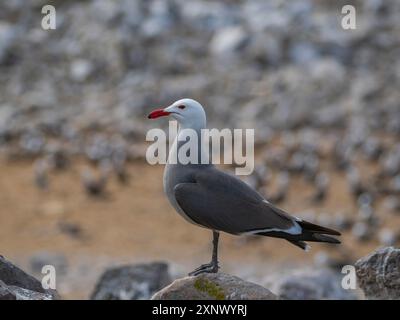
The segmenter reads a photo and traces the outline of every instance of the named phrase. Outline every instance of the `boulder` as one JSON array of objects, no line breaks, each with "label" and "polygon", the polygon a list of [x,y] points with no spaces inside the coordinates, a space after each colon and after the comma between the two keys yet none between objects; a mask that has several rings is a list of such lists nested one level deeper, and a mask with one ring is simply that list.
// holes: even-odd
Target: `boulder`
[{"label": "boulder", "polygon": [[59,297],[55,290],[44,290],[40,281],[26,273],[22,270],[1,256],[0,257],[0,300],[49,300],[58,299]]},{"label": "boulder", "polygon": [[400,250],[393,247],[384,247],[386,248],[381,248],[373,252],[369,255],[358,260],[355,265],[358,282],[359,287],[363,290],[366,298],[369,299],[400,299]]},{"label": "boulder", "polygon": [[259,285],[245,281],[237,277],[222,273],[215,273],[211,274],[202,274],[192,277],[187,277],[176,280],[171,284],[155,294],[152,298],[152,300],[275,300],[279,298],[267,289]]},{"label": "boulder", "polygon": [[0,281],[0,300],[16,300],[15,296],[4,282]]},{"label": "boulder", "polygon": [[316,269],[302,269],[282,276],[280,273],[279,276],[275,275],[268,281],[266,283],[271,289],[283,299],[296,300],[323,300],[327,299],[338,300],[346,300],[357,299],[356,293],[352,290],[346,290],[342,288],[341,283],[343,275],[338,272],[334,272],[333,270],[325,269],[320,270]]},{"label": "boulder", "polygon": [[91,300],[132,300],[149,299],[153,293],[159,290],[170,283],[172,281],[168,269],[167,263],[157,262],[152,263],[123,266],[107,270],[101,277],[91,295]]},{"label": "boulder", "polygon": [[0,280],[0,300],[53,300],[53,296],[49,293],[43,293],[37,292],[27,289],[15,286],[7,286],[4,282]]}]

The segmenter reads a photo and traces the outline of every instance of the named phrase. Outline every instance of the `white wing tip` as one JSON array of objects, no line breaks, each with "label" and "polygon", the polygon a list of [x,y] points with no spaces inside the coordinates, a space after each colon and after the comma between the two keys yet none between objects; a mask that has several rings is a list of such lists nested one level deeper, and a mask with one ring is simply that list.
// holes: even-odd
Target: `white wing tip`
[{"label": "white wing tip", "polygon": [[306,243],[305,252],[309,252],[311,249],[311,247],[308,243],[307,245]]}]

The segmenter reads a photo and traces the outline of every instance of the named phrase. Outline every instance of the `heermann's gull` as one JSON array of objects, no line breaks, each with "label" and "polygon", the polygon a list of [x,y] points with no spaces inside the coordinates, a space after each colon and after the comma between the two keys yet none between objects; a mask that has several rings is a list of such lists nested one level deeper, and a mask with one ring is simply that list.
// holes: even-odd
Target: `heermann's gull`
[{"label": "heermann's gull", "polygon": [[[327,235],[341,235],[337,231],[313,224],[290,215],[274,206],[244,182],[232,175],[222,172],[211,164],[182,164],[175,154],[186,141],[183,136],[179,139],[183,129],[194,129],[201,138],[201,129],[206,128],[206,116],[203,108],[200,103],[191,99],[182,99],[163,109],[158,109],[150,113],[148,118],[153,119],[169,115],[178,121],[179,125],[178,135],[170,152],[164,174],[164,190],[172,206],[189,222],[213,230],[213,250],[211,263],[202,265],[188,275],[195,275],[205,272],[217,272],[219,268],[217,256],[219,233],[221,231],[236,235],[250,234],[282,238],[305,250],[309,247],[304,241],[335,243],[341,242]],[[203,151],[201,143],[197,144],[199,160]],[[169,159],[178,159],[177,164],[172,163]]]}]

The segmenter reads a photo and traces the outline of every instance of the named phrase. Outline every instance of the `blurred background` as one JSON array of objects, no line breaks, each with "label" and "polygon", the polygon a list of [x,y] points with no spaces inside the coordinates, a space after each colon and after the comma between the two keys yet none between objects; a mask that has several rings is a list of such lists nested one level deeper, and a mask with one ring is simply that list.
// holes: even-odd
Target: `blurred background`
[{"label": "blurred background", "polygon": [[[279,207],[297,216],[344,232],[342,246],[314,244],[311,252],[306,253],[282,240],[265,238],[222,236],[220,257],[223,270],[262,284],[273,271],[314,265],[335,268],[354,261],[379,246],[398,244],[400,237],[400,37],[400,2],[396,0],[335,1],[323,0],[237,0],[215,1],[185,0],[97,0],[75,1],[7,0],[0,5],[0,253],[39,276],[42,264],[54,264],[57,270],[58,291],[64,298],[87,298],[101,272],[109,266],[147,261],[167,261],[174,275],[181,276],[210,259],[210,232],[186,223],[169,205],[162,191],[162,165],[150,166],[145,160],[147,130],[168,122],[147,122],[148,111],[189,96],[202,103],[207,112],[209,128],[255,128],[256,148],[256,172],[244,179]],[[41,7],[50,3],[56,7],[57,30],[42,30]],[[343,30],[341,8],[348,3],[356,7],[356,30]]]}]

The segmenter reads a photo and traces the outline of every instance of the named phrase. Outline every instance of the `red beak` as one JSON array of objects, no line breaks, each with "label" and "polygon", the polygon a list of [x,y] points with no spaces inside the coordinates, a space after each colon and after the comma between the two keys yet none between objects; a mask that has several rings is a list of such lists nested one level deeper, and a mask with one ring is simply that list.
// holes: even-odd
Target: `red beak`
[{"label": "red beak", "polygon": [[167,116],[171,113],[169,112],[167,112],[162,109],[157,109],[153,111],[152,111],[148,116],[149,119],[153,119],[158,118],[163,116]]}]

